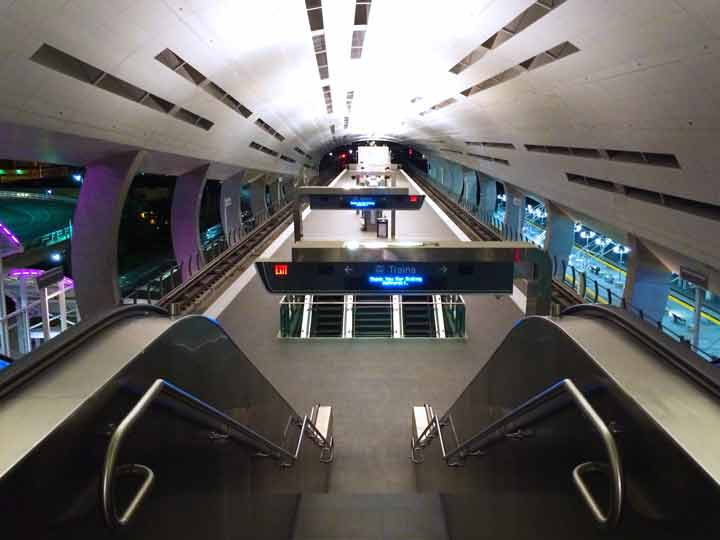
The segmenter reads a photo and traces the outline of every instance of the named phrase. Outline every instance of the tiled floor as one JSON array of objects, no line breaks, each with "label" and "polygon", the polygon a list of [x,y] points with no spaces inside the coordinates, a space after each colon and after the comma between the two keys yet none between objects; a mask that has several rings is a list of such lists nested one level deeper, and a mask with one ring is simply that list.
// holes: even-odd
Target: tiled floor
[{"label": "tiled floor", "polygon": [[[429,402],[439,411],[444,411],[454,402],[471,378],[486,362],[521,314],[510,298],[489,296],[467,297],[467,341],[391,340],[356,341],[346,340],[290,342],[277,339],[279,320],[279,297],[269,295],[255,276],[218,318],[221,323],[253,362],[298,411],[308,411],[316,401],[333,405],[337,449],[330,481],[330,491],[336,493],[407,493],[415,490],[415,474],[409,458],[410,416],[412,405]],[[313,211],[305,221],[305,239],[358,239],[363,236],[357,216],[351,211]],[[427,203],[419,212],[398,212],[398,240],[432,240],[455,239],[452,233]],[[286,241],[278,251],[279,256],[289,254],[292,241]]]}]

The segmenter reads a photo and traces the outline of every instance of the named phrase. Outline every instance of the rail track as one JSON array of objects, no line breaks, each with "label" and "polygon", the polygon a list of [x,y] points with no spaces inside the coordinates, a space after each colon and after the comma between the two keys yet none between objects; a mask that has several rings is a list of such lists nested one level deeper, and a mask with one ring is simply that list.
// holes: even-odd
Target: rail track
[{"label": "rail track", "polygon": [[[166,308],[174,315],[182,315],[202,312],[225,290],[230,283],[251,266],[256,258],[292,223],[293,218],[294,200],[280,208],[264,222],[259,225],[240,242],[228,249],[179,286],[170,291],[158,301],[158,305]],[[326,185],[336,176],[328,176],[320,179],[317,185]]]},{"label": "rail track", "polygon": [[[410,171],[413,179],[446,213],[472,240],[492,241],[504,240],[500,233],[482,222],[426,179],[422,173],[413,167]],[[552,302],[559,304],[561,309],[574,305],[587,303],[573,289],[553,277],[552,294]]]}]

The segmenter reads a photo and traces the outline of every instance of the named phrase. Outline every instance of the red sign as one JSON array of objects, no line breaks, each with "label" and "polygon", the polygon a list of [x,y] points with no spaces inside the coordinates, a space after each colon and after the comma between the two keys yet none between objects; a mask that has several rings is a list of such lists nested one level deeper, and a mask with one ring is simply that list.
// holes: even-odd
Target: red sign
[{"label": "red sign", "polygon": [[274,272],[275,276],[283,277],[288,275],[288,265],[286,264],[275,264],[274,267]]},{"label": "red sign", "polygon": [[410,202],[414,203],[417,202],[417,196],[415,195],[410,195],[409,198]]}]

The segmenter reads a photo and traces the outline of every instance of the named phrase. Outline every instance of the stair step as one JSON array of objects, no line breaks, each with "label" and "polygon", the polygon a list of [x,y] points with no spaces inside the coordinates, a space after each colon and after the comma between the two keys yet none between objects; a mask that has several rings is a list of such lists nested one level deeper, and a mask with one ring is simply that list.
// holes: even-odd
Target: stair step
[{"label": "stair step", "polygon": [[304,494],[300,497],[293,540],[325,539],[329,540],[352,539],[368,539],[389,540],[404,539],[427,540],[448,540],[442,503],[438,494],[354,494],[350,495],[330,494]]}]

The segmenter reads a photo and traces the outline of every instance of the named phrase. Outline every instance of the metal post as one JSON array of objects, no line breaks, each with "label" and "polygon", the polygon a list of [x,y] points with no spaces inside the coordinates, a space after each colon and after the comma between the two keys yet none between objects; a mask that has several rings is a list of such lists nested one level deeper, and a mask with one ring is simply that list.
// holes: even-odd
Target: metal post
[{"label": "metal post", "polygon": [[49,305],[48,292],[47,288],[41,288],[40,291],[40,301],[42,324],[44,338],[46,341],[50,339],[51,335]]},{"label": "metal post", "polygon": [[30,329],[29,316],[27,308],[28,302],[27,287],[27,283],[26,279],[21,277],[19,280],[20,298],[20,315],[18,323],[18,346],[20,354],[25,354],[31,351]]},{"label": "metal post", "polygon": [[0,338],[0,350],[9,357],[10,355],[10,349],[7,317],[5,294],[5,275],[2,258],[0,256],[0,319],[1,323]]},{"label": "metal post", "polygon": [[64,332],[67,328],[67,306],[64,279],[62,279],[58,284],[58,290],[59,288],[58,297],[59,313],[61,329],[61,332]]},{"label": "metal post", "polygon": [[[396,210],[392,208],[391,213],[391,225],[390,238],[395,240],[396,236]],[[393,188],[396,187],[396,182],[397,174],[393,172],[391,178],[392,178],[391,185]]]},{"label": "metal post", "polygon": [[699,345],[700,329],[704,290],[696,284],[695,289],[695,310],[693,319],[694,329],[693,327],[692,344],[693,348],[697,350]]},{"label": "metal post", "polygon": [[302,240],[303,233],[302,228],[302,217],[300,207],[300,202],[299,197],[296,197],[294,204],[293,212],[294,234],[294,239],[297,243]]}]

